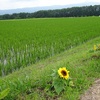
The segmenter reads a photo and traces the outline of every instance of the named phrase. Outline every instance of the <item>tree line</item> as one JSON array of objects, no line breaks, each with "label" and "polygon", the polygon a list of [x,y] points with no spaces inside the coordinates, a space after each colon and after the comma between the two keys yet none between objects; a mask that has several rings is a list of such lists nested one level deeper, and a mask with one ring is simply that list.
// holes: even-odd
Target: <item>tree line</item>
[{"label": "tree line", "polygon": [[93,16],[99,16],[100,14],[100,5],[93,5],[95,6],[90,5],[90,6],[75,7],[61,9],[51,10],[42,10],[32,13],[28,13],[22,12],[24,13],[18,13],[8,14],[0,15],[0,19],[2,20],[3,19],[18,19],[33,18],[40,18],[55,17],[78,17]]}]

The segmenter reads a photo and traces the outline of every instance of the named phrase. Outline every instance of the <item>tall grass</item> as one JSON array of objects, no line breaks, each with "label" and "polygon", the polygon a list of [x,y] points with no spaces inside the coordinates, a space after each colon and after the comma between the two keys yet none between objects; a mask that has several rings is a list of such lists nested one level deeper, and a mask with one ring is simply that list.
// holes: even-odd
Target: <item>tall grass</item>
[{"label": "tall grass", "polygon": [[44,59],[50,56],[52,56],[65,50],[71,48],[75,46],[83,43],[93,38],[100,36],[100,24],[99,22],[100,18],[98,17],[88,17],[86,18],[61,18],[41,19],[37,19],[17,20],[1,20],[0,23],[0,76],[4,76],[10,73],[19,69],[27,66],[39,61],[39,60]]}]

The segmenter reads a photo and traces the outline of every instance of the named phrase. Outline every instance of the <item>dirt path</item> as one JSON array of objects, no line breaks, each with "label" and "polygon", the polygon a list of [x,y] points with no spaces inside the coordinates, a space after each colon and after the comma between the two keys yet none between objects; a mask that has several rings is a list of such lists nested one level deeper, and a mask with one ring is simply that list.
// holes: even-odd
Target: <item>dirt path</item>
[{"label": "dirt path", "polygon": [[90,86],[90,89],[83,94],[80,100],[100,100],[100,79],[98,79],[98,81],[97,79],[91,88]]}]

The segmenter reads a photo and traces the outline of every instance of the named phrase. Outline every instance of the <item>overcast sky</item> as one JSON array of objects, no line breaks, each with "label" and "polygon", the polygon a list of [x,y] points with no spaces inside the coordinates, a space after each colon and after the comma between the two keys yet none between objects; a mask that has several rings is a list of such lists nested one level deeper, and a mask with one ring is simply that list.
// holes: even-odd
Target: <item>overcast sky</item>
[{"label": "overcast sky", "polygon": [[58,5],[63,5],[76,4],[81,3],[94,2],[98,2],[98,4],[100,4],[100,0],[0,0],[0,10],[7,9],[14,9],[18,8],[31,7],[45,6]]}]

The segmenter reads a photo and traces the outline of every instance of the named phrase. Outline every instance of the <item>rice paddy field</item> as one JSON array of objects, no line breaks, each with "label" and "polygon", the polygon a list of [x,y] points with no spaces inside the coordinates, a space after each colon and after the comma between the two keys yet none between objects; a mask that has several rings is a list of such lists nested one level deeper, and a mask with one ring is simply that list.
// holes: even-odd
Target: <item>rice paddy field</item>
[{"label": "rice paddy field", "polygon": [[[33,85],[34,82],[37,82],[38,78],[38,76],[42,73],[40,77],[43,79],[40,83],[38,87],[41,86],[45,87],[45,83],[48,78],[43,78],[44,74],[43,75],[44,71],[50,73],[50,68],[55,68],[55,66],[60,67],[60,65],[62,66],[69,65],[71,64],[73,67],[72,66],[73,70],[75,65],[73,65],[72,63],[68,63],[67,64],[68,60],[61,60],[61,59],[66,58],[67,58],[78,66],[76,62],[79,62],[76,60],[84,59],[88,59],[89,56],[94,55],[92,54],[87,54],[88,56],[86,56],[83,52],[87,53],[96,43],[100,43],[100,17],[80,17],[82,18],[76,17],[78,18],[42,18],[11,20],[0,20],[0,91],[8,87],[10,87],[11,91],[8,96],[5,100],[48,100],[54,100],[53,96],[57,97],[56,98],[55,100],[67,100],[64,94],[63,99],[60,97],[53,94],[52,93],[51,99],[48,97],[50,96],[44,96],[45,93],[40,96],[38,92],[43,90],[42,89],[36,90],[38,89],[35,89],[36,93],[31,93],[30,97],[27,92],[23,93],[23,91],[29,91],[27,90],[33,91],[33,87],[37,84]],[[95,65],[94,62],[99,66],[100,65],[99,63],[100,59],[97,59],[94,61],[88,61],[89,65]],[[73,93],[75,95],[71,97],[69,95],[70,100],[77,100],[75,96],[76,95],[77,97],[78,92],[75,93],[77,94]],[[54,64],[59,60],[54,60],[57,59],[61,57],[60,61],[60,64]],[[79,57],[77,54],[73,56],[73,53],[79,51]],[[37,69],[41,70],[37,73],[40,74],[38,75],[35,74]],[[99,51],[95,53],[95,55],[99,55],[100,57],[100,53]],[[78,84],[79,85],[84,79],[84,77],[82,81],[77,80]],[[44,64],[45,68],[40,69]],[[72,76],[74,76],[74,71],[72,71]],[[79,66],[83,63],[80,61]],[[74,49],[78,47],[82,49]],[[50,63],[53,63],[52,67],[51,67]],[[99,70],[100,72],[100,70],[98,66],[97,70],[98,71]],[[49,67],[46,68],[46,67],[49,63]],[[37,76],[32,77],[32,74]],[[89,85],[93,80],[87,84]],[[78,89],[82,87],[78,86]],[[68,52],[64,54],[63,53],[63,52]],[[84,47],[83,49],[84,45],[85,43],[85,49]],[[68,57],[71,55],[73,57]],[[70,67],[68,69],[72,70]],[[25,98],[23,99],[23,94]],[[35,70],[31,72],[31,70]],[[96,74],[99,76],[100,74]],[[70,92],[73,90],[69,90]],[[91,41],[94,40],[95,42]],[[48,60],[52,59],[51,61]],[[81,74],[80,76],[77,77],[81,77]],[[60,55],[60,57],[57,56]],[[85,66],[84,63],[83,66]],[[61,62],[63,61],[64,63]],[[47,73],[46,74],[48,77]]]},{"label": "rice paddy field", "polygon": [[73,47],[81,44],[93,38],[100,36],[100,18],[95,17],[91,18],[93,17],[89,18],[66,18],[40,19],[19,20],[10,20],[0,21],[0,76],[4,76],[12,72],[21,68],[32,64],[40,60],[41,59],[48,58],[46,57],[52,56],[65,50],[69,49]]}]

